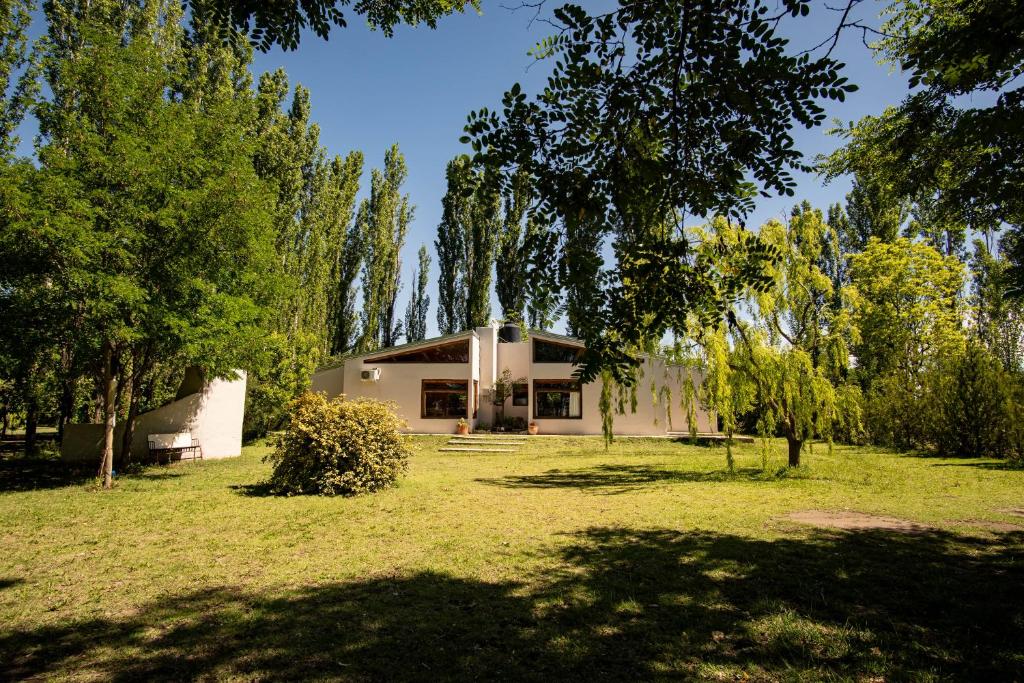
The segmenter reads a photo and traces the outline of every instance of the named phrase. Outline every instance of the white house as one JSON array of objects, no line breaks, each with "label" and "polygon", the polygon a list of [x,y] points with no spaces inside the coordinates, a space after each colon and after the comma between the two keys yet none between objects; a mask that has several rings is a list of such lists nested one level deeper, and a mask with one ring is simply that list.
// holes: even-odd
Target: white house
[{"label": "white house", "polygon": [[[474,429],[479,425],[493,425],[500,411],[489,399],[496,379],[507,367],[514,379],[523,379],[505,405],[505,416],[536,424],[541,434],[601,434],[600,382],[581,384],[573,378],[574,362],[584,345],[580,340],[543,331],[531,331],[527,340],[521,340],[518,327],[496,325],[382,350],[321,368],[312,377],[311,391],[325,392],[330,398],[341,394],[367,397],[394,402],[412,433],[453,433],[460,418],[465,418]],[[683,382],[693,381],[693,376],[683,368],[667,364],[662,358],[648,357],[643,364],[643,378],[637,390],[636,412],[630,412],[628,400],[625,414],[614,416],[614,432],[625,435],[656,435],[690,431],[685,411],[681,406]],[[701,433],[716,432],[717,416],[697,405],[696,430]],[[663,392],[656,402],[651,390],[652,380],[656,387],[668,386],[669,400]]]}]

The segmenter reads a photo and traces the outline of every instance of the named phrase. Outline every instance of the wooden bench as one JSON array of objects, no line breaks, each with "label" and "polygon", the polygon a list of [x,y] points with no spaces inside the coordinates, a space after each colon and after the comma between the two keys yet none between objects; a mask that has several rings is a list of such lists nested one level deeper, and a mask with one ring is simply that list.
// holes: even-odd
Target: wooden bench
[{"label": "wooden bench", "polygon": [[149,454],[155,457],[158,463],[164,464],[173,460],[182,460],[189,459],[193,460],[202,459],[202,450],[198,440],[192,436],[190,432],[180,432],[182,433],[152,434],[147,435]]}]

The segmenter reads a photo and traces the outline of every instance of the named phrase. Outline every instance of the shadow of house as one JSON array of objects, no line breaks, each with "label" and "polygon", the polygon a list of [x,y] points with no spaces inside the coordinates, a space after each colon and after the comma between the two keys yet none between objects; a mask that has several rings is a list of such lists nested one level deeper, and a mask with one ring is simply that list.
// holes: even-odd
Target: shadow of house
[{"label": "shadow of house", "polygon": [[1024,675],[1024,577],[1020,557],[1024,534],[1009,534],[982,540],[944,534],[903,535],[882,531],[841,532],[769,541],[724,534],[594,527],[570,536],[556,553],[557,569],[519,582],[486,582],[428,572],[289,590],[258,592],[227,588],[194,591],[139,607],[133,616],[75,622],[22,631],[0,630],[0,676],[14,678],[57,676],[66,673],[115,680],[226,678],[369,680],[648,680],[656,678],[700,679],[746,675],[755,680],[844,678],[1018,680]]},{"label": "shadow of house", "polygon": [[[196,368],[189,368],[173,402],[137,416],[131,447],[131,461],[146,461],[148,454],[148,435],[190,432],[199,442],[203,458],[210,459],[238,456],[241,451],[246,385],[246,372],[237,370],[235,379],[220,378],[205,380]],[[103,449],[104,424],[71,424],[66,427],[60,455],[64,461],[98,463]],[[115,458],[120,462],[125,423],[117,424],[115,432]]]}]

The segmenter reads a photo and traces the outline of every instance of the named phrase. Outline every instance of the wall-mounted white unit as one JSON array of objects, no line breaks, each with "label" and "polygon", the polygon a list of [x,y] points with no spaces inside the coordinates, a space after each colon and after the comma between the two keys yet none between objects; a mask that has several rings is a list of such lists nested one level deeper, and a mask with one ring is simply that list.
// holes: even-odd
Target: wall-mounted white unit
[{"label": "wall-mounted white unit", "polygon": [[380,380],[381,374],[381,369],[377,367],[361,370],[361,380],[365,382],[376,382]]}]

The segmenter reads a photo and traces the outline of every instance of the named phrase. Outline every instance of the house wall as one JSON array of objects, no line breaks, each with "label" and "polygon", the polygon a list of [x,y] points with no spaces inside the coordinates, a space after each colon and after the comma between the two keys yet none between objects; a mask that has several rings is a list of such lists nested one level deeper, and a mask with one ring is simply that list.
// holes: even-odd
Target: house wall
[{"label": "house wall", "polygon": [[[371,363],[362,358],[351,359],[345,363],[342,386],[347,388],[350,397],[362,396],[395,403],[398,413],[407,423],[406,432],[452,433],[456,431],[457,419],[422,418],[422,380],[479,380],[480,346],[477,337],[470,337],[470,363]],[[361,370],[377,367],[381,369],[381,379],[376,382],[361,381]],[[471,394],[466,419],[472,423],[472,398]],[[481,404],[485,403],[481,386]],[[328,392],[329,397],[336,395]]]},{"label": "house wall", "polygon": [[[198,388],[199,392],[188,394],[166,405],[137,417],[131,447],[132,459],[143,460],[148,455],[148,435],[156,433],[174,433],[189,432],[199,440],[204,459],[216,459],[240,455],[246,384],[247,379],[245,371],[236,371],[238,378],[233,380],[217,379],[194,387],[189,378],[182,384],[189,389]],[[66,427],[61,452],[63,459],[70,461],[99,461],[103,449],[104,424],[71,424]],[[125,423],[115,427],[115,457],[120,458]]]},{"label": "house wall", "polygon": [[[661,359],[648,359],[643,364],[641,378],[636,388],[636,411],[632,411],[630,394],[625,396],[625,413],[613,415],[613,431],[618,434],[643,435],[661,435],[669,431],[688,431],[689,425],[685,410],[681,407],[682,384],[692,377],[680,369],[667,367]],[[534,400],[533,379],[571,380],[575,367],[568,363],[534,363],[530,355],[530,417],[538,426],[539,433],[558,434],[602,434],[602,420],[600,408],[601,382],[593,382],[582,386],[581,409],[582,417],[578,419],[558,419],[534,417]],[[697,408],[697,432],[717,432],[714,413]],[[660,394],[660,388],[664,384],[670,391],[671,411],[666,410],[666,397]],[[656,401],[650,387],[654,381],[659,394]],[[613,406],[617,404],[618,388],[613,388]],[[671,427],[668,417],[671,412]]]},{"label": "house wall", "polygon": [[[505,406],[505,416],[537,421],[540,433],[557,434],[600,434],[602,430],[600,408],[601,382],[584,385],[582,392],[582,419],[534,418],[534,379],[571,379],[576,368],[570,363],[533,363],[532,343],[539,335],[518,343],[498,342],[496,327],[477,328],[470,340],[470,363],[368,363],[362,358],[349,359],[343,367],[326,369],[314,375],[311,388],[335,397],[346,389],[349,396],[365,396],[396,403],[399,414],[408,422],[407,432],[450,433],[455,431],[457,419],[429,419],[421,417],[422,381],[433,379],[479,380],[479,416],[474,420],[470,409],[467,419],[475,427],[479,424],[493,425],[498,411],[489,398],[495,381],[506,367],[515,379],[527,377],[529,406],[513,406],[510,397]],[[683,384],[694,379],[688,370],[675,366],[666,366],[663,360],[655,358],[644,363],[641,381],[636,390],[637,404],[636,412],[630,411],[630,401],[627,396],[625,414],[614,416],[614,431],[620,434],[661,435],[669,431],[689,431],[686,412],[682,405]],[[700,432],[716,432],[717,416],[698,407],[696,429]],[[362,382],[360,372],[371,367],[381,368],[381,379],[377,382]],[[656,402],[652,396],[651,381],[659,387],[668,386],[672,411],[667,411],[665,397],[659,393]]]},{"label": "house wall", "polygon": [[309,390],[313,392],[324,393],[330,398],[340,395],[345,393],[345,364],[315,372],[312,376]]},{"label": "house wall", "polygon": [[491,400],[491,393],[497,374],[496,370],[498,349],[497,335],[495,327],[477,327],[476,331],[479,347],[479,357],[480,405],[477,419],[473,423],[474,428],[480,423],[490,425],[494,423],[495,408]]},{"label": "house wall", "polygon": [[[500,374],[505,368],[509,369],[513,379],[526,378],[529,387],[530,360],[531,346],[529,341],[514,343],[498,343],[498,363],[496,367],[496,374]],[[531,413],[531,406],[513,406],[511,397],[505,404],[505,415],[509,418],[518,417],[528,421]]]}]

